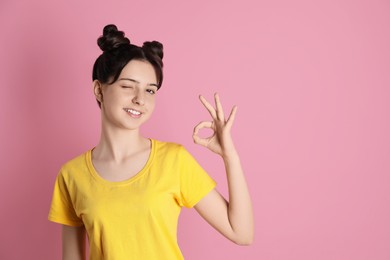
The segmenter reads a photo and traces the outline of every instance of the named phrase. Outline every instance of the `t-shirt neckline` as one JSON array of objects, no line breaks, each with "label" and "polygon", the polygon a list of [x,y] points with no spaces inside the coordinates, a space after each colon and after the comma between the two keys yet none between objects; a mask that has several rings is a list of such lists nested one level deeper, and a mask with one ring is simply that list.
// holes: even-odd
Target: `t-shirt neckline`
[{"label": "t-shirt neckline", "polygon": [[91,149],[87,151],[86,156],[86,162],[89,169],[90,174],[99,182],[106,185],[112,186],[125,185],[133,182],[137,180],[143,176],[148,170],[153,160],[156,150],[156,140],[152,139],[150,139],[151,146],[151,150],[147,161],[142,169],[136,174],[128,179],[121,181],[110,181],[102,177],[101,176],[96,170],[92,162],[92,152],[94,148]]}]

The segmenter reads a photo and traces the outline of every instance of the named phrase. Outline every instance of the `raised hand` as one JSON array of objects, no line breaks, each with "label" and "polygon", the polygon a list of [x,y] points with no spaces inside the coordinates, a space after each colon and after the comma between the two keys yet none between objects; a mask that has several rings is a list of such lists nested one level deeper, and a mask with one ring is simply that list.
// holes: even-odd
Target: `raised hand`
[{"label": "raised hand", "polygon": [[[235,149],[231,135],[231,129],[236,115],[237,107],[233,107],[228,119],[226,121],[218,94],[215,94],[215,109],[204,97],[200,96],[200,100],[212,117],[212,121],[204,121],[200,123],[195,127],[193,137],[195,143],[202,145],[208,148],[212,151],[222,156],[225,165],[229,194],[229,202],[215,189],[211,192],[195,205],[195,208],[203,218],[222,234],[238,244],[244,245],[248,245],[252,243],[254,234],[254,229],[253,212],[251,200],[248,188],[240,161],[239,155]],[[198,131],[204,128],[212,128],[213,134],[205,139],[198,136]]]},{"label": "raised hand", "polygon": [[[193,139],[195,143],[206,147],[212,151],[224,157],[228,157],[235,154],[236,152],[231,135],[231,130],[236,114],[237,108],[235,105],[232,109],[228,119],[226,120],[220,99],[217,93],[214,95],[215,103],[215,108],[202,96],[199,97],[201,102],[211,115],[212,119],[211,121],[203,121],[198,124],[194,129],[193,135]],[[213,131],[212,135],[206,138],[202,138],[198,136],[199,131],[204,128],[209,128]]]}]

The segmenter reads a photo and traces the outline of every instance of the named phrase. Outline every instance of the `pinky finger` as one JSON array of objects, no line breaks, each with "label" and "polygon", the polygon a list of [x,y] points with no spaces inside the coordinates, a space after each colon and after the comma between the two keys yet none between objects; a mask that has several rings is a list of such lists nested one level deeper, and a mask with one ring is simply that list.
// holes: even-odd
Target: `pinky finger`
[{"label": "pinky finger", "polygon": [[232,110],[227,121],[226,126],[229,128],[231,128],[234,122],[237,110],[237,106],[234,106],[232,109]]}]

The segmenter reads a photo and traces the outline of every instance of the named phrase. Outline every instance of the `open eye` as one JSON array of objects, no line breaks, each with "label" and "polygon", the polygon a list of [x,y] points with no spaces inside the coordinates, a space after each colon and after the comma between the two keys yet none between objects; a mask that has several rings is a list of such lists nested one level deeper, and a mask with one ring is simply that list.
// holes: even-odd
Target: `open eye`
[{"label": "open eye", "polygon": [[157,92],[156,91],[152,89],[148,89],[146,90],[149,94],[153,95]]}]

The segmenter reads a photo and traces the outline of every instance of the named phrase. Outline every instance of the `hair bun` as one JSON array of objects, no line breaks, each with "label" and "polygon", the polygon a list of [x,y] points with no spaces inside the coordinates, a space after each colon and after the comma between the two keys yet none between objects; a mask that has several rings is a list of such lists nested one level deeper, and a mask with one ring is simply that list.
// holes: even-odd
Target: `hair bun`
[{"label": "hair bun", "polygon": [[163,44],[157,41],[154,41],[150,42],[144,42],[143,46],[141,47],[145,50],[157,56],[162,60],[163,58]]},{"label": "hair bun", "polygon": [[125,35],[123,31],[118,31],[117,27],[113,24],[109,24],[104,27],[102,36],[98,38],[97,43],[100,48],[103,52],[110,51],[117,48],[121,45],[126,44],[130,44],[130,40],[126,37],[123,35]]}]

